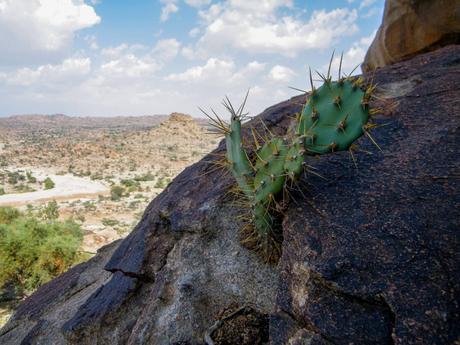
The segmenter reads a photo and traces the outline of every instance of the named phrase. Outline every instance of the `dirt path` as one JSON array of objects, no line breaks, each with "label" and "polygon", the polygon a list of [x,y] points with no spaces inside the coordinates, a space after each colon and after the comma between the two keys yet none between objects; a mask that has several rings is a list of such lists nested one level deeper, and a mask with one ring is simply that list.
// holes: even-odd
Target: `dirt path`
[{"label": "dirt path", "polygon": [[57,175],[45,172],[45,171],[34,169],[26,169],[33,172],[31,173],[40,180],[50,177],[55,184],[55,187],[51,189],[25,193],[16,193],[1,195],[0,198],[0,206],[19,206],[29,204],[46,202],[52,200],[66,200],[70,199],[81,198],[98,195],[105,195],[109,193],[109,188],[103,183],[98,181],[94,181],[84,178],[71,175]]}]

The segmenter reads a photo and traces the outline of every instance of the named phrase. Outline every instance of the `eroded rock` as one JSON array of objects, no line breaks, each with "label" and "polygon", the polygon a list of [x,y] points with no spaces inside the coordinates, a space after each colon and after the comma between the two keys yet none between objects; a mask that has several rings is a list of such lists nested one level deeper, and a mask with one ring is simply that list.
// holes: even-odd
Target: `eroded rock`
[{"label": "eroded rock", "polygon": [[460,2],[456,0],[386,0],[382,23],[364,59],[363,70],[368,71],[410,58],[418,54],[434,50],[446,45],[460,42]]}]

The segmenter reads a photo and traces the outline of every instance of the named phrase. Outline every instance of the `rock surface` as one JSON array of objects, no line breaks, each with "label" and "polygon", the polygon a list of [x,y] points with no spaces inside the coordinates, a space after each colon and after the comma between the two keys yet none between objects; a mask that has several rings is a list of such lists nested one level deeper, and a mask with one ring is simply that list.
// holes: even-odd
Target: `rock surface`
[{"label": "rock surface", "polygon": [[365,72],[378,67],[382,67],[414,56],[421,53],[434,50],[446,45],[460,42],[460,1],[456,0],[386,0],[382,23],[365,57],[362,67]]},{"label": "rock surface", "polygon": [[[12,319],[0,332],[1,344],[202,344],[211,327],[230,311],[249,306],[254,312],[226,323],[216,333],[220,344],[231,343],[229,339],[238,339],[239,344],[253,344],[255,338],[264,339],[268,326],[270,344],[452,344],[459,340],[460,332],[458,328],[460,283],[459,236],[459,162],[458,155],[460,103],[460,46],[450,46],[380,70],[375,75],[379,88],[380,105],[386,110],[377,120],[385,125],[373,133],[384,152],[380,153],[363,138],[360,142],[364,150],[373,151],[372,155],[357,153],[357,170],[346,153],[309,160],[328,180],[309,175],[300,182],[301,192],[294,192],[298,203],[292,202],[283,223],[283,255],[277,267],[264,266],[254,254],[241,247],[238,241],[239,211],[226,194],[232,178],[208,163],[224,151],[223,142],[213,154],[182,172],[147,208],[141,221],[127,238],[104,249],[92,260],[73,269],[41,288],[22,304]],[[303,95],[269,108],[252,122],[258,126],[261,118],[272,131],[282,134],[292,121],[292,116],[302,108]]]}]

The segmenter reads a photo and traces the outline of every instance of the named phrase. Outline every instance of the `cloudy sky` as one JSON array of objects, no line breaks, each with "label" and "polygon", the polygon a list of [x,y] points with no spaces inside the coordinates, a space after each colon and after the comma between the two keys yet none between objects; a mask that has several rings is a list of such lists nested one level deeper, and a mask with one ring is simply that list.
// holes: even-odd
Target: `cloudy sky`
[{"label": "cloudy sky", "polygon": [[273,104],[297,94],[287,86],[307,89],[307,66],[323,71],[333,50],[344,53],[344,69],[349,71],[362,60],[380,22],[383,10],[383,0],[101,0],[0,0],[0,116],[31,113],[105,116],[126,115],[165,114],[175,111],[183,112],[198,116],[197,107],[223,109],[218,105],[223,96],[227,95],[237,104],[249,88],[248,110],[254,115]]}]

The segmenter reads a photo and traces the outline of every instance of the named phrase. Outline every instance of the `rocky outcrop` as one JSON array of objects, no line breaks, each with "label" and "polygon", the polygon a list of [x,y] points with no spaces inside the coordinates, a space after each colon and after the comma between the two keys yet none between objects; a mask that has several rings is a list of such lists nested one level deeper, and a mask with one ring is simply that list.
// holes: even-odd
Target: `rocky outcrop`
[{"label": "rocky outcrop", "polygon": [[[265,344],[421,344],[452,344],[460,338],[458,326],[460,282],[459,237],[459,161],[458,157],[460,89],[460,46],[450,46],[377,71],[375,77],[379,87],[379,105],[384,107],[384,113],[377,118],[383,126],[374,133],[383,151],[379,152],[364,137],[360,143],[365,151],[356,155],[358,169],[346,153],[309,160],[327,180],[311,175],[304,176],[283,221],[283,255],[277,267],[266,266],[238,243],[239,210],[232,202],[228,189],[233,182],[231,177],[211,164],[225,149],[223,144],[205,159],[183,171],[147,208],[141,221],[127,238],[104,249],[92,260],[75,268],[41,288],[20,306],[13,318],[0,332],[0,344],[190,344]],[[269,108],[251,122],[257,127],[263,119],[272,132],[283,135],[305,98],[300,96]]]},{"label": "rocky outcrop", "polygon": [[410,58],[418,54],[434,50],[446,45],[460,42],[460,2],[456,0],[386,0],[382,23],[366,55],[362,66],[363,70],[368,71]]},{"label": "rocky outcrop", "polygon": [[168,119],[169,121],[182,122],[189,122],[193,121],[193,117],[191,115],[174,112],[170,114]]}]

